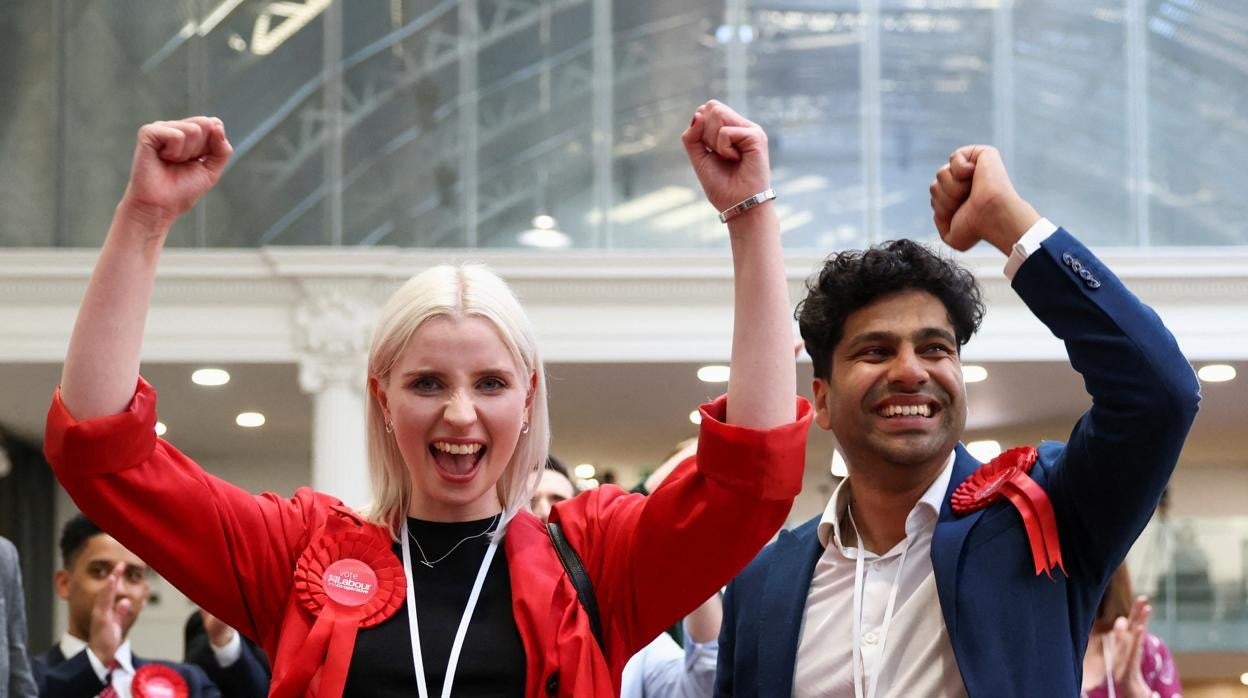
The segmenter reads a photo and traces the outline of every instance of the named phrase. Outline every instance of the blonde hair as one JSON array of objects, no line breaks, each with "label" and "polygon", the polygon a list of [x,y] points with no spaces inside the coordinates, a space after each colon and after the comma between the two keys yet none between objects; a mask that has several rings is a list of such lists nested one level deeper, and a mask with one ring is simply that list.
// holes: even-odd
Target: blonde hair
[{"label": "blonde hair", "polygon": [[[503,279],[482,264],[438,265],[411,278],[391,296],[383,308],[374,331],[368,362],[368,374],[384,389],[399,358],[416,330],[427,320],[438,317],[480,317],[492,323],[518,366],[523,368],[526,392],[531,374],[535,377],[530,403],[527,434],[522,434],[503,474],[495,488],[503,513],[495,536],[500,539],[509,520],[530,500],[531,475],[540,471],[548,457],[550,436],[546,381],[543,365],[537,350],[533,329],[517,298]],[[375,396],[368,399],[367,422],[370,479],[374,494],[372,503],[362,514],[370,521],[387,528],[396,539],[411,500],[411,478],[394,436],[386,431],[385,417]]]}]

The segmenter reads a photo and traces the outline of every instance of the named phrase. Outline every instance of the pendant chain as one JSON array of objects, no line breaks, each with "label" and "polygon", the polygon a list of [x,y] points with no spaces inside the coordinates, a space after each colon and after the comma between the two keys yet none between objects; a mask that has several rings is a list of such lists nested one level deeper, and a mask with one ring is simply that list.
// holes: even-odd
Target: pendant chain
[{"label": "pendant chain", "polygon": [[448,557],[459,547],[464,543],[473,539],[479,538],[492,532],[501,518],[501,512],[492,518],[485,530],[468,536],[455,543],[446,553],[434,560],[429,561],[419,541],[415,535],[411,535],[411,539],[415,544],[420,555],[420,562],[427,567],[431,568]]}]

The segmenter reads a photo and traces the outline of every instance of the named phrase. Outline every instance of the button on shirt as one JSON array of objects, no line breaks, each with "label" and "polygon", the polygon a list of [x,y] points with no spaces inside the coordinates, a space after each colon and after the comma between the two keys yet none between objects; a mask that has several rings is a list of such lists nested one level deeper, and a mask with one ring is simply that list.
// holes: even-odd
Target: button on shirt
[{"label": "button on shirt", "polygon": [[[818,536],[825,549],[815,568],[805,608],[795,671],[795,695],[801,697],[851,698],[855,697],[852,637],[856,556],[863,554],[864,574],[860,646],[865,690],[870,693],[872,678],[878,676],[877,698],[899,696],[966,697],[939,605],[930,555],[931,539],[951,476],[954,453],[906,518],[906,538],[881,556],[857,547],[849,514],[849,478],[843,480],[832,495],[819,526]],[[886,646],[882,647],[885,609],[895,580],[899,584],[893,617],[889,626]],[[903,551],[909,546],[904,569],[899,570]]]}]

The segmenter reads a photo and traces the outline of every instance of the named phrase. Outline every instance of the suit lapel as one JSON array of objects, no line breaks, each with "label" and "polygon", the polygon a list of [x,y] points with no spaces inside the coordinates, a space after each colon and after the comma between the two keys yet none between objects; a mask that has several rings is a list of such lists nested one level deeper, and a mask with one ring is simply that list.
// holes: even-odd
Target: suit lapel
[{"label": "suit lapel", "polygon": [[982,509],[966,516],[955,515],[951,508],[951,496],[955,489],[982,465],[964,449],[960,442],[957,446],[952,475],[942,503],[940,515],[932,539],[931,555],[938,595],[947,630],[952,644],[956,647],[956,611],[957,569],[968,533],[983,513]]},{"label": "suit lapel", "polygon": [[50,667],[56,666],[64,662],[66,658],[60,648],[59,644],[55,644],[44,654],[43,658],[46,664]]},{"label": "suit lapel", "polygon": [[823,551],[817,535],[819,516],[794,530],[781,532],[772,555],[763,589],[762,604],[759,614],[758,653],[759,666],[758,671],[759,687],[773,687],[775,695],[791,695],[794,672],[803,615],[815,565]]}]

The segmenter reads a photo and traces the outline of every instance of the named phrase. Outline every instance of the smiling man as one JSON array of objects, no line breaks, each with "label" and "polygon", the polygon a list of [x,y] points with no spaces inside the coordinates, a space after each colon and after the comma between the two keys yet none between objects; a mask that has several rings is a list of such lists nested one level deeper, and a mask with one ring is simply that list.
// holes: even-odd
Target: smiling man
[{"label": "smiling man", "polygon": [[220,692],[199,667],[179,663],[141,659],[131,651],[128,635],[149,597],[148,569],[144,562],[80,513],[65,523],[60,542],[64,567],[55,573],[55,591],[68,605],[68,626],[60,641],[45,653],[32,659],[32,668],[41,698],[138,698],[177,694],[187,698],[221,698]]},{"label": "smiling man", "polygon": [[985,308],[972,273],[905,239],[832,256],[811,282],[797,315],[813,364],[816,423],[834,433],[850,472],[834,491],[823,514],[781,535],[728,588],[720,647],[716,695],[841,697],[1078,696],[1084,649],[1103,589],[1153,511],[1173,469],[1197,408],[1200,394],[1190,366],[1161,322],[1086,247],[1042,217],[1015,192],[996,150],[981,145],[956,150],[930,187],[936,225],[944,242],[961,251],[985,240],[1008,256],[1004,272],[1023,301],[1066,345],[1073,368],[1082,374],[1093,404],[1075,425],[1067,442],[1008,452],[986,470],[959,444],[968,414],[959,351],[977,330]]}]

